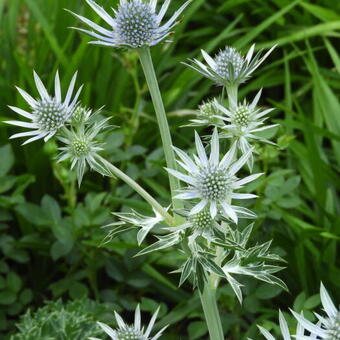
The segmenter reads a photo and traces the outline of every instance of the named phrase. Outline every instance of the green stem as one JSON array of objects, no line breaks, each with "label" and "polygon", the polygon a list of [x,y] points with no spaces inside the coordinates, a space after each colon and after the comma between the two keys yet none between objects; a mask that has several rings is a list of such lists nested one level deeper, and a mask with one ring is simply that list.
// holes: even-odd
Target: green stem
[{"label": "green stem", "polygon": [[216,289],[210,284],[206,282],[203,293],[200,293],[200,297],[205,317],[209,332],[210,338],[212,340],[224,340],[223,330],[219,313],[216,300]]},{"label": "green stem", "polygon": [[[150,52],[150,48],[142,48],[138,50],[138,54],[140,59],[149,89],[153,103],[160,131],[167,167],[173,169],[177,168],[174,151],[172,147],[172,140],[168,123],[162,99]],[[175,209],[182,209],[182,202],[174,198],[177,192],[180,187],[180,183],[178,179],[170,175],[169,174],[169,178],[172,200],[174,210]]]},{"label": "green stem", "polygon": [[233,101],[237,106],[238,100],[238,85],[231,85],[226,87],[227,92],[228,96],[229,104],[230,106]]},{"label": "green stem", "polygon": [[102,157],[98,156],[99,160],[112,175],[122,180],[138,193],[142,197],[158,212],[163,216],[165,220],[169,225],[173,225],[173,218],[155,199],[147,192],[136,182],[119,169]]}]

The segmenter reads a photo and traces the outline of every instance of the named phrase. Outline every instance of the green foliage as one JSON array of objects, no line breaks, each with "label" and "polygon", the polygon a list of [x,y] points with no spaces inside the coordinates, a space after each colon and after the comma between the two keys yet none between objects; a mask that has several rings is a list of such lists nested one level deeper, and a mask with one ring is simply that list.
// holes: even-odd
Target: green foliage
[{"label": "green foliage", "polygon": [[104,314],[108,312],[108,308],[103,305],[86,299],[77,300],[63,304],[61,300],[54,302],[49,302],[43,307],[33,313],[29,310],[22,316],[20,322],[15,325],[19,329],[18,333],[10,337],[11,340],[61,340],[69,340],[67,339],[81,340],[86,339],[91,336],[102,336],[104,333],[96,323],[96,321],[102,319]]},{"label": "green foliage", "polygon": [[[184,149],[192,148],[191,132],[179,127],[188,123],[199,104],[210,99],[218,90],[179,62],[199,57],[201,47],[211,54],[228,44],[245,51],[255,41],[258,48],[267,48],[278,42],[278,47],[250,85],[244,87],[239,96],[253,95],[263,86],[263,98],[273,98],[267,104],[276,108],[273,114],[280,127],[273,139],[281,149],[268,145],[259,147],[255,172],[266,172],[266,178],[258,180],[253,188],[260,197],[252,208],[259,216],[252,234],[254,241],[260,244],[272,239],[275,252],[287,260],[286,269],[278,275],[289,286],[290,294],[261,282],[253,282],[245,277],[239,280],[244,286],[243,309],[239,305],[229,285],[222,285],[219,298],[224,326],[231,338],[259,337],[254,324],[259,323],[270,330],[277,322],[277,308],[284,310],[293,305],[294,297],[299,296],[298,304],[315,304],[305,298],[317,292],[320,278],[339,301],[339,258],[337,248],[340,236],[339,168],[340,118],[340,56],[338,51],[340,22],[340,5],[339,1],[241,0],[196,0],[187,8],[181,24],[176,28],[173,43],[156,46],[152,51],[165,104],[176,145]],[[0,123],[0,338],[14,330],[14,322],[28,307],[37,308],[45,300],[62,296],[67,299],[89,296],[114,303],[117,307],[132,310],[142,294],[153,305],[161,296],[170,311],[157,326],[171,325],[165,339],[198,339],[207,337],[197,296],[192,296],[191,285],[184,285],[177,290],[178,274],[169,277],[167,273],[184,260],[182,254],[172,249],[138,258],[133,257],[138,251],[134,235],[123,235],[99,249],[105,234],[101,226],[113,221],[109,211],[127,211],[131,208],[143,214],[150,215],[147,205],[124,184],[90,173],[85,173],[83,187],[78,191],[75,178],[68,174],[68,167],[55,163],[56,145],[52,142],[21,147],[18,141],[7,145],[12,129]],[[34,88],[31,73],[34,67],[51,89],[53,84],[52,74],[58,69],[63,72],[66,86],[76,69],[80,69],[79,78],[85,85],[82,102],[96,109],[105,104],[104,115],[113,117],[110,123],[121,126],[106,136],[108,158],[152,193],[163,203],[170,201],[160,142],[152,107],[135,53],[102,48],[90,48],[87,44],[88,39],[68,29],[76,20],[62,9],[67,8],[95,20],[94,13],[81,1],[57,0],[1,0],[0,5],[0,120],[14,118],[7,105],[24,105],[12,85],[18,85],[32,92]],[[117,0],[99,1],[105,7],[115,7]],[[145,240],[151,244],[156,240],[149,235]],[[174,8],[178,7],[178,1],[173,0]]]}]

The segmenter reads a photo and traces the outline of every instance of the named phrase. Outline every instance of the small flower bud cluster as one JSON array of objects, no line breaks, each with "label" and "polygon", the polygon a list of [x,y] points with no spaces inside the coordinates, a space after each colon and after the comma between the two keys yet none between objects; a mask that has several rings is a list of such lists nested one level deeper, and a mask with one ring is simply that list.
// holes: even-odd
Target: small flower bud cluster
[{"label": "small flower bud cluster", "polygon": [[212,219],[209,211],[207,210],[203,210],[197,214],[190,217],[189,220],[191,222],[192,226],[193,229],[199,232],[210,232],[213,228],[213,219]]}]

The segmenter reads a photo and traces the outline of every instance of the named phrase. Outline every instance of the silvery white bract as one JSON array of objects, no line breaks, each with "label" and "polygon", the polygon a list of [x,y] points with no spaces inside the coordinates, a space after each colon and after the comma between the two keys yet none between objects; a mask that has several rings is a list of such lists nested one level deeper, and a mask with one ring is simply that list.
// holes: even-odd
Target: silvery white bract
[{"label": "silvery white bract", "polygon": [[254,56],[255,43],[253,44],[244,58],[235,48],[227,46],[226,48],[222,50],[212,58],[205,50],[201,50],[202,55],[207,65],[204,64],[197,59],[191,60],[192,63],[186,65],[188,66],[210,79],[219,85],[230,86],[238,85],[246,81],[251,75],[269,55],[276,46],[272,47],[266,54],[262,56],[262,49]]},{"label": "silvery white bract", "polygon": [[96,139],[98,134],[108,127],[107,122],[109,118],[107,118],[91,124],[85,124],[85,121],[78,125],[69,129],[65,128],[63,129],[61,135],[57,138],[66,145],[58,149],[62,152],[57,157],[58,163],[67,159],[71,159],[71,170],[76,166],[76,172],[79,186],[80,185],[87,166],[103,175],[110,176],[109,172],[103,164],[102,159],[98,154],[99,151],[103,150],[102,146]]},{"label": "silvery white bract", "polygon": [[257,197],[256,195],[243,193],[235,193],[234,191],[240,189],[246,184],[258,178],[262,174],[254,174],[241,179],[236,178],[236,174],[247,161],[250,155],[250,151],[238,160],[234,161],[235,151],[234,145],[220,161],[219,144],[219,137],[216,127],[211,138],[211,148],[210,157],[208,158],[199,135],[195,132],[195,141],[198,157],[194,154],[194,161],[184,152],[177,148],[173,148],[180,159],[176,162],[188,173],[186,174],[173,169],[167,169],[169,173],[189,185],[174,197],[185,200],[198,201],[190,211],[190,215],[194,215],[208,207],[212,218],[215,217],[220,209],[236,223],[238,220],[237,213],[231,204],[232,199],[248,199]]},{"label": "silvery white bract", "polygon": [[249,225],[241,231],[239,228],[231,228],[227,223],[223,227],[230,229],[224,242],[225,246],[223,243],[217,244],[224,249],[233,246],[235,250],[234,252],[225,251],[221,261],[224,263],[222,269],[227,280],[241,304],[242,302],[242,284],[236,280],[235,276],[244,275],[263,281],[267,283],[277,285],[286,290],[288,289],[284,282],[273,274],[277,273],[283,269],[281,266],[269,264],[266,262],[283,262],[282,258],[278,255],[270,252],[271,240],[262,244],[258,244],[248,247],[248,243],[253,229],[253,224]]},{"label": "silvery white bract", "polygon": [[[118,329],[113,329],[104,323],[98,322],[98,324],[112,340],[157,340],[161,336],[163,332],[167,327],[162,328],[155,336],[150,337],[151,332],[157,317],[159,311],[159,307],[153,315],[145,331],[144,328],[141,324],[141,316],[139,304],[135,311],[134,325],[129,325],[125,323],[119,314],[115,311],[115,318],[118,325]],[[90,340],[99,340],[101,339],[95,338],[90,338]]]},{"label": "silvery white bract", "polygon": [[[224,132],[221,133],[221,137],[229,138],[235,141],[238,149],[244,154],[248,153],[252,148],[250,141],[254,140],[272,144],[275,144],[256,134],[277,126],[279,124],[264,125],[265,121],[268,119],[267,114],[274,110],[273,108],[262,110],[256,106],[260,98],[262,90],[260,90],[249,105],[245,100],[243,104],[234,102],[231,97],[230,108],[224,107],[216,101],[215,104],[217,108],[222,114],[215,117],[227,122],[221,127]],[[249,169],[252,169],[253,163],[252,153],[248,160]]]},{"label": "silvery white bract", "polygon": [[118,9],[114,10],[114,17],[107,12],[95,2],[92,0],[85,0],[91,7],[112,29],[108,29],[104,28],[82,16],[71,12],[80,20],[95,31],[72,27],[96,39],[90,43],[95,44],[116,47],[121,47],[138,48],[155,45],[160,42],[170,34],[172,29],[175,25],[177,19],[189,3],[190,1],[185,2],[173,15],[165,24],[161,25],[163,19],[170,4],[171,0],[166,0],[157,15],[156,10],[157,0],[144,1],[140,0],[121,0]]},{"label": "silvery white bract", "polygon": [[112,229],[105,238],[104,243],[106,243],[110,241],[119,234],[129,231],[136,228],[140,229],[137,234],[138,245],[141,245],[145,238],[152,229],[158,224],[164,220],[164,217],[154,209],[155,216],[153,217],[145,216],[133,210],[132,212],[112,213],[120,219],[120,221],[112,223],[106,226]]},{"label": "silvery white bract", "polygon": [[19,121],[6,121],[6,123],[30,129],[31,131],[14,134],[9,138],[31,137],[22,144],[26,144],[43,138],[45,142],[51,138],[70,118],[77,104],[77,101],[82,88],[82,85],[72,99],[72,97],[76,79],[77,77],[77,73],[75,73],[70,83],[65,99],[62,100],[60,80],[58,72],[56,72],[55,81],[55,92],[53,97],[47,91],[41,80],[37,74],[33,71],[36,86],[40,96],[40,98],[35,99],[25,91],[17,87],[18,91],[29,105],[31,109],[31,113],[17,107],[8,106],[14,111],[20,115],[32,121],[31,122]]},{"label": "silvery white bract", "polygon": [[[279,310],[279,319],[280,329],[282,336],[284,340],[293,340],[298,337],[303,336],[304,332],[304,328],[299,324],[297,326],[296,333],[297,334],[293,336],[290,334],[287,322],[284,317],[283,313]],[[260,326],[258,326],[259,329],[261,333],[266,339],[267,340],[276,340],[274,336],[273,336],[264,328]],[[247,340],[252,340],[250,339],[249,339]]]},{"label": "silvery white bract", "polygon": [[294,316],[297,320],[299,324],[307,330],[311,334],[307,335],[296,337],[298,340],[311,339],[340,340],[340,310],[336,308],[333,302],[323,284],[321,282],[320,292],[320,296],[323,308],[327,316],[322,316],[314,312],[318,320],[317,324],[314,324],[306,319],[301,315],[293,311],[292,312]]}]

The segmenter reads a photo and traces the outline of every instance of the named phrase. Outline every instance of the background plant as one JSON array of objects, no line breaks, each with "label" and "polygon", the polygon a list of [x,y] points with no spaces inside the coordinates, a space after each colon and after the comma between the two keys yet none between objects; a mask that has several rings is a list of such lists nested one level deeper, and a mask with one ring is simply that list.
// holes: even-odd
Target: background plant
[{"label": "background plant", "polygon": [[[254,188],[260,196],[254,207],[260,218],[255,225],[254,237],[262,242],[271,239],[289,264],[281,276],[290,289],[292,295],[280,294],[280,289],[269,289],[266,284],[247,283],[247,296],[241,309],[227,287],[222,287],[220,294],[223,323],[229,334],[238,338],[258,319],[277,320],[276,305],[284,310],[302,290],[308,295],[318,291],[320,278],[332,293],[337,293],[339,273],[336,246],[339,236],[339,205],[336,193],[339,188],[338,166],[339,120],[339,57],[335,48],[339,26],[339,5],[335,2],[283,1],[255,2],[217,1],[209,2],[196,0],[187,10],[181,25],[176,28],[176,38],[172,44],[156,46],[153,53],[158,72],[164,74],[160,84],[177,146],[185,148],[193,144],[190,136],[177,127],[186,123],[202,99],[208,100],[218,90],[179,63],[189,57],[197,57],[201,47],[211,53],[227,43],[245,51],[254,40],[259,48],[279,44],[270,62],[264,66],[250,85],[243,88],[240,95],[253,94],[264,86],[262,98],[272,98],[268,104],[277,108],[273,114],[281,127],[275,138],[283,152],[269,145],[260,148],[261,169],[269,173],[266,180]],[[101,250],[96,249],[105,234],[99,227],[111,220],[109,212],[134,208],[151,215],[144,203],[123,184],[103,179],[96,174],[86,175],[83,187],[78,192],[74,179],[68,179],[67,168],[49,161],[57,153],[52,142],[44,146],[32,145],[25,148],[14,145],[15,165],[5,176],[14,176],[1,194],[1,222],[5,229],[2,236],[12,241],[0,243],[4,262],[20,276],[24,287],[33,291],[33,306],[39,306],[47,298],[54,296],[74,297],[75,292],[111,301],[132,311],[141,294],[155,300],[155,287],[164,294],[166,303],[172,311],[163,322],[172,323],[187,319],[166,331],[169,338],[184,334],[192,339],[202,337],[206,332],[197,296],[191,297],[191,286],[184,286],[175,294],[176,277],[169,280],[167,273],[176,264],[178,255],[170,252],[166,257],[151,255],[141,259],[132,259],[124,250],[128,245],[131,255],[137,252],[136,238],[127,236]],[[56,1],[1,1],[1,119],[14,118],[6,104],[18,105],[23,104],[13,89],[13,83],[33,91],[31,68],[35,67],[46,81],[57,68],[66,73],[65,86],[76,69],[87,68],[83,97],[84,103],[97,109],[105,103],[105,115],[115,114],[112,123],[121,126],[106,137],[110,159],[151,190],[165,203],[169,200],[158,139],[153,132],[155,128],[152,108],[140,70],[136,69],[137,57],[134,53],[127,54],[87,48],[86,39],[64,28],[74,24],[74,19],[62,10],[65,6],[77,12],[85,11],[87,17],[94,18],[93,13],[80,2]],[[12,253],[25,253],[32,264],[28,267],[8,253],[10,248]],[[5,145],[10,134],[9,128],[1,125],[1,145]],[[7,332],[16,317],[8,314],[8,304],[1,303],[6,312]],[[56,223],[51,222],[57,205],[62,212]],[[25,183],[18,191],[14,188]]]}]

